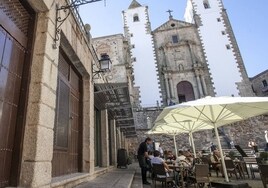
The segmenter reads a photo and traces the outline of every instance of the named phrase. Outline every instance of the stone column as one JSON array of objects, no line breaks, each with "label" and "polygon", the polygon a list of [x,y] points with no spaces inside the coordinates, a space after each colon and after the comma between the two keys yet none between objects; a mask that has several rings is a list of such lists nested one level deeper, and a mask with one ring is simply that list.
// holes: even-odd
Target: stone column
[{"label": "stone column", "polygon": [[[47,7],[54,11],[46,12],[49,10],[42,10],[46,13],[39,13],[36,18],[36,25],[35,42],[33,45],[32,58],[32,62],[29,92],[25,130],[23,145],[23,150],[21,164],[21,173],[19,186],[24,187],[49,187],[51,182],[52,174],[51,176],[52,168],[53,144],[55,116],[56,102],[57,77],[58,73],[58,57],[59,49],[54,49],[52,48],[54,32],[54,23],[51,21],[56,19],[49,19],[50,14],[53,15],[55,9],[54,5],[51,9],[51,0]],[[45,8],[46,3],[39,1]]]},{"label": "stone column", "polygon": [[112,151],[110,151],[112,156],[112,162],[111,160],[112,165],[115,165],[116,164],[117,150],[116,135],[116,121],[114,120],[110,120],[112,121],[111,124],[110,130],[111,132],[111,139]]},{"label": "stone column", "polygon": [[101,161],[102,165],[100,166],[105,167],[109,166],[109,141],[108,124],[108,114],[107,110],[102,110],[101,113],[101,145],[102,163]]},{"label": "stone column", "polygon": [[170,99],[170,94],[169,83],[167,74],[164,75],[164,76],[166,88],[167,102],[168,104]]},{"label": "stone column", "polygon": [[121,137],[121,133],[120,128],[117,128],[117,141],[118,145],[117,143],[118,149],[122,148],[121,142],[122,144]]},{"label": "stone column", "polygon": [[121,147],[124,148],[125,148],[125,139],[124,134],[125,133],[121,132]]},{"label": "stone column", "polygon": [[205,80],[204,76],[201,76],[200,75],[202,84],[203,88],[205,97],[206,96],[208,95],[207,88],[205,81]]},{"label": "stone column", "polygon": [[174,88],[172,76],[170,75],[169,81],[170,87],[170,98],[175,98],[174,95],[175,97],[174,92]]},{"label": "stone column", "polygon": [[94,106],[94,84],[92,80],[91,81],[90,87],[90,91],[92,94],[90,98],[90,125],[88,125],[89,127],[89,161],[89,172],[90,174],[94,174],[95,168],[95,119],[94,115],[95,111]]},{"label": "stone column", "polygon": [[197,83],[199,94],[199,98],[203,97],[204,96],[201,84],[200,78],[198,74],[196,76]]},{"label": "stone column", "polygon": [[92,127],[94,128],[94,126],[89,125],[94,125],[94,121],[92,122],[93,124],[91,124],[91,119],[93,120],[95,119],[90,117],[94,117],[94,108],[92,100],[94,93],[93,95],[93,91],[91,88],[91,82],[89,77],[84,77],[83,80],[83,103],[82,101],[83,109],[83,117],[82,115],[83,121],[83,138],[82,143],[83,141],[82,160],[82,171],[85,172],[89,173],[90,171],[90,167],[94,167],[94,160],[95,159],[91,160],[91,153],[94,153],[94,148],[90,147],[94,145],[94,129],[92,131]]}]

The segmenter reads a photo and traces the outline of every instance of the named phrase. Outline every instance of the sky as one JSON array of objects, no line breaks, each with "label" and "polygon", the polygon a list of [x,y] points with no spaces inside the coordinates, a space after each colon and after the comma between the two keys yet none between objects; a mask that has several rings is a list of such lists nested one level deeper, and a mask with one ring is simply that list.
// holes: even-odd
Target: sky
[{"label": "sky", "polygon": [[[268,0],[223,0],[224,5],[227,10],[229,17],[231,23],[243,58],[249,77],[252,77],[268,69],[268,41],[267,32],[268,28],[266,10],[268,6]],[[106,7],[104,1],[87,4],[79,7],[79,11],[82,18],[83,22],[91,25],[91,33],[93,37],[97,37],[116,34],[123,33],[123,26],[122,11],[127,9],[132,0],[106,0]],[[168,21],[169,14],[165,11],[169,10],[173,10],[173,17],[176,19],[183,20],[184,11],[185,9],[187,0],[137,0],[140,4],[149,6],[149,13],[152,29],[153,30]]]}]

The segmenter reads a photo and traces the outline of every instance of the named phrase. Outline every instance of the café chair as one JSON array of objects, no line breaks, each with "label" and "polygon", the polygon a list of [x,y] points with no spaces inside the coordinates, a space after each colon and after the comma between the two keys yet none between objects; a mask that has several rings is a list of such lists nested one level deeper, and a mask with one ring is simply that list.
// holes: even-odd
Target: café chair
[{"label": "caf\u00e9 chair", "polygon": [[211,177],[211,171],[213,171],[213,170],[216,172],[217,178],[220,170],[218,169],[220,168],[217,168],[216,164],[213,164],[210,159],[211,158],[206,157],[202,157],[200,158],[201,160],[204,164],[208,164],[209,166],[209,174]]},{"label": "caf\u00e9 chair", "polygon": [[197,183],[198,185],[208,183],[211,188],[211,186],[209,174],[210,173],[209,170],[209,165],[207,164],[196,164],[195,167],[195,177],[196,181],[195,186],[195,188]]},{"label": "caf\u00e9 chair", "polygon": [[165,169],[163,164],[152,164],[152,169],[154,184],[156,188],[156,182],[158,181],[162,183],[162,188],[164,183],[165,187],[166,188],[167,186],[167,184],[175,184],[174,181],[174,177],[169,177],[168,178],[167,173]]},{"label": "caf\u00e9 chair", "polygon": [[233,174],[237,177],[235,178],[238,179],[238,175],[237,172],[238,174],[237,170],[238,170],[235,165],[233,161],[234,160],[228,160],[230,159],[226,160],[225,161],[225,162],[227,173],[229,173],[232,178],[232,174]]}]

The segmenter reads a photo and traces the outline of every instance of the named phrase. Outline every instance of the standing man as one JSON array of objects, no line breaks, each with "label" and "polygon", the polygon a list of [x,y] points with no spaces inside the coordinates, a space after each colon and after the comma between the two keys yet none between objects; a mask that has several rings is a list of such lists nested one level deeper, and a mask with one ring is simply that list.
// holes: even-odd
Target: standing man
[{"label": "standing man", "polygon": [[139,147],[138,150],[138,159],[141,170],[143,184],[150,185],[150,184],[147,180],[147,169],[146,160],[147,160],[149,156],[148,155],[148,145],[152,144],[152,139],[148,137],[149,138],[146,138],[145,142],[142,142]]}]

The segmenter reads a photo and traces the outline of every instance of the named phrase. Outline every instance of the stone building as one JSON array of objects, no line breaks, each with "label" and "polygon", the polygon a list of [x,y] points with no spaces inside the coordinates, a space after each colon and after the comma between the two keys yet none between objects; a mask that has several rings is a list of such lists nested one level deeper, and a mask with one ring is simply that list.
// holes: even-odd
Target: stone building
[{"label": "stone building", "polygon": [[254,96],[251,86],[237,42],[226,10],[224,7],[222,0],[213,1],[211,0],[188,0],[185,12],[185,22],[194,23],[198,26],[198,33],[204,50],[205,56],[212,79],[215,90],[216,96]]},{"label": "stone building", "polygon": [[[131,137],[136,136],[136,134],[133,117],[133,113],[132,109],[134,105],[135,99],[133,94],[135,90],[133,84],[133,72],[131,64],[130,48],[128,40],[121,34],[115,34],[117,35],[105,36],[93,39],[93,44],[96,50],[97,55],[105,54],[109,55],[112,62],[112,66],[111,71],[106,73],[104,76],[107,83],[111,85],[112,84],[121,86],[123,85],[127,86],[128,90],[127,94],[130,98],[130,101],[128,101],[127,105],[123,104],[111,104],[111,100],[106,106],[108,110],[112,110],[116,109],[116,111],[128,110],[132,114],[130,118],[124,120],[125,117],[114,116],[117,122],[117,128],[127,137]],[[119,94],[119,97],[125,97],[121,94]],[[118,121],[123,118],[122,122]],[[96,82],[100,80],[98,79]]]},{"label": "stone building", "polygon": [[266,70],[262,72],[255,76],[251,78],[250,77],[251,84],[252,82],[252,87],[255,94],[257,96],[261,97],[268,96],[268,70]]},{"label": "stone building", "polygon": [[[108,170],[110,166],[116,164],[116,148],[126,145],[126,136],[121,130],[116,128],[117,124],[122,124],[126,122],[116,119],[117,112],[113,109],[107,109],[108,102],[113,98],[122,97],[118,104],[130,105],[128,84],[107,84],[105,76],[96,84],[92,71],[93,67],[99,67],[99,58],[94,51],[90,34],[88,30],[83,24],[78,13],[75,8],[67,9],[65,0],[27,0],[23,1],[17,0],[2,0],[0,4],[0,111],[0,187],[72,187],[97,175]],[[121,120],[132,117],[131,111],[122,110],[117,113],[122,115]]]},{"label": "stone building", "polygon": [[161,90],[164,106],[171,104],[184,102],[197,99],[206,96],[214,96],[214,90],[209,71],[206,62],[196,26],[192,24],[177,20],[170,16],[170,18],[167,22],[160,26],[152,32],[153,34],[160,79]]}]

